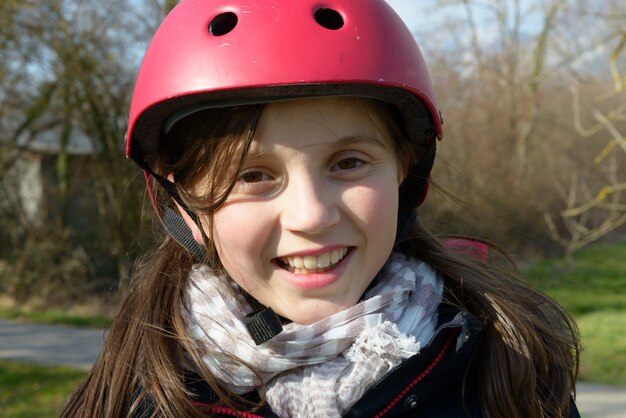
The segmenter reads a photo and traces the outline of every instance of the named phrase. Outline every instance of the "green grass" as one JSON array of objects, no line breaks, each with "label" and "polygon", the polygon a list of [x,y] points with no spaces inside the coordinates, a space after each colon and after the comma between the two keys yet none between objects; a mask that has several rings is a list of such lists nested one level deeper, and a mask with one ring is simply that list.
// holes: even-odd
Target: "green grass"
[{"label": "green grass", "polygon": [[22,320],[32,322],[82,327],[97,328],[107,328],[110,323],[110,319],[103,316],[88,316],[72,314],[57,309],[41,310],[28,310],[12,308],[0,308],[0,318]]},{"label": "green grass", "polygon": [[575,318],[579,326],[583,348],[581,363],[580,379],[585,381],[614,384],[626,386],[626,241],[618,244],[593,246],[582,250],[575,255],[573,269],[567,270],[562,260],[555,259],[542,261],[524,271],[524,275],[533,283],[564,306]]},{"label": "green grass", "polygon": [[67,397],[86,376],[87,372],[61,367],[51,367],[16,363],[8,361],[0,360],[0,416],[6,418],[35,418],[58,417],[61,409]]}]

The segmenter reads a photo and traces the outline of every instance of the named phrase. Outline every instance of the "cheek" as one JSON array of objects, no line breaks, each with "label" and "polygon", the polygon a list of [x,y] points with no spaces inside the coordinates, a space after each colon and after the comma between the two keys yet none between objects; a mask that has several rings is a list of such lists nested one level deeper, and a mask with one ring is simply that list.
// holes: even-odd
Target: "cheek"
[{"label": "cheek", "polygon": [[217,212],[214,217],[214,241],[221,263],[232,278],[239,283],[238,277],[243,277],[253,271],[257,263],[262,259],[261,255],[262,251],[267,245],[268,228],[264,218],[258,210],[250,211],[247,205],[234,205],[224,207]]},{"label": "cheek", "polygon": [[353,214],[358,220],[367,233],[374,234],[381,233],[380,239],[389,236],[395,238],[395,231],[397,223],[398,203],[398,186],[396,181],[388,181],[352,190],[346,195],[346,202]]}]

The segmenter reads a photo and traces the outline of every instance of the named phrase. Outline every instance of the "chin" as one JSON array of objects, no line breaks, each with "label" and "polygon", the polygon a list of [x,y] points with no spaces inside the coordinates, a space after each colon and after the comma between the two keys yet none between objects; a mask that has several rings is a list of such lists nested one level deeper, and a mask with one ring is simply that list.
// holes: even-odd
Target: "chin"
[{"label": "chin", "polygon": [[355,305],[355,303],[338,304],[330,304],[326,301],[320,304],[318,300],[310,307],[297,309],[292,315],[282,315],[289,319],[295,323],[303,325],[309,325],[320,321],[339,312],[343,311]]}]

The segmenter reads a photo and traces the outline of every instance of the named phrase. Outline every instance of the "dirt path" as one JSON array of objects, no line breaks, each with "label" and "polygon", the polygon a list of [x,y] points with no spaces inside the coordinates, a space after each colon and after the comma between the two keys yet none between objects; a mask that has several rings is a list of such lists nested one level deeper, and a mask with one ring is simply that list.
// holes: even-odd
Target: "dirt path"
[{"label": "dirt path", "polygon": [[0,358],[30,363],[36,363],[50,365],[63,365],[88,370],[98,357],[104,338],[104,331],[100,330],[36,324],[18,322],[0,319]]}]

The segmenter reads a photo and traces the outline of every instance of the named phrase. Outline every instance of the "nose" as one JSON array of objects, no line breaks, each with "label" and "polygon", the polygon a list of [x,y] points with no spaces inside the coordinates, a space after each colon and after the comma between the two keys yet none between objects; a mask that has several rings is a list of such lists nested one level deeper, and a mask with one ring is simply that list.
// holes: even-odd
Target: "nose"
[{"label": "nose", "polygon": [[318,234],[339,223],[341,217],[339,208],[340,194],[322,180],[310,174],[292,177],[283,195],[283,209],[281,215],[281,223],[283,228],[292,232],[301,233],[312,235]]}]

